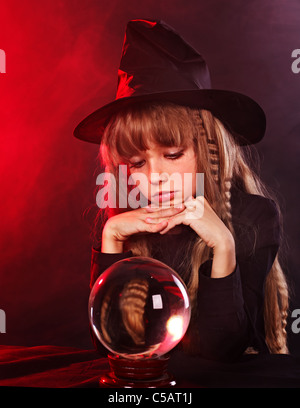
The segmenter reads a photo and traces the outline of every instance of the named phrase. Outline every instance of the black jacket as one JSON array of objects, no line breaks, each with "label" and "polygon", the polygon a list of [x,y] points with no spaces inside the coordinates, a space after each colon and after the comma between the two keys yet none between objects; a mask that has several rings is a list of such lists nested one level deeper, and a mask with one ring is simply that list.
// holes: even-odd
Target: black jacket
[{"label": "black jacket", "polygon": [[[205,358],[217,360],[231,360],[240,356],[247,347],[252,347],[262,353],[268,353],[265,338],[263,310],[265,279],[271,268],[279,248],[281,231],[278,212],[273,201],[257,195],[251,195],[232,188],[231,195],[232,221],[236,236],[236,267],[233,273],[223,278],[210,278],[212,259],[203,263],[199,269],[199,282],[197,312],[189,330],[181,344],[192,342],[196,348],[197,354]],[[156,234],[157,249],[152,256],[170,266],[181,275],[181,271],[177,267],[180,263],[182,256],[186,255],[185,244],[187,240],[195,238],[196,234],[190,227],[184,226],[182,234],[164,235]],[[102,272],[116,261],[133,256],[131,251],[119,254],[105,254],[93,248],[91,264],[91,287]]]}]

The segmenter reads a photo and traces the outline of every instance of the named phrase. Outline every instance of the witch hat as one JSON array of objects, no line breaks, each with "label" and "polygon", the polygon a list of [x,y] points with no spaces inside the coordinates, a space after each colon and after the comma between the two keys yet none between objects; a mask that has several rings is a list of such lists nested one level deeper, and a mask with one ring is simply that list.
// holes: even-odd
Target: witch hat
[{"label": "witch hat", "polygon": [[131,105],[154,101],[168,102],[211,111],[228,129],[235,138],[238,144],[245,145],[257,143],[264,137],[266,122],[264,111],[254,100],[247,96],[233,91],[212,89],[208,67],[202,56],[192,47],[172,28],[162,21],[146,20],[131,20],[127,25],[120,64],[118,72],[118,86],[115,100],[96,110],[79,123],[74,132],[74,136],[85,141],[99,144],[104,130],[112,116],[122,109]]}]

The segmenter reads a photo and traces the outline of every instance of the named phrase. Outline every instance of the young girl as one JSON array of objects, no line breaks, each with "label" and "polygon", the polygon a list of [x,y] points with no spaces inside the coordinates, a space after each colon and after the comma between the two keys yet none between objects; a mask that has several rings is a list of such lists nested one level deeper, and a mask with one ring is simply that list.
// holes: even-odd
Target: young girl
[{"label": "young girl", "polygon": [[[129,45],[140,41],[131,33],[138,32],[151,37],[151,53],[153,58],[153,44],[159,43],[159,54],[161,50],[161,38],[171,37],[164,45],[170,45],[167,56],[185,46],[190,54],[196,52],[164,24],[139,20],[129,24],[123,54],[119,75],[118,101],[114,105],[114,111],[106,114],[105,127],[100,131],[99,113],[95,125],[99,137],[101,162],[106,171],[114,175],[117,183],[115,191],[117,206],[100,209],[95,225],[96,235],[99,239],[92,251],[91,286],[104,270],[118,260],[138,255],[153,257],[172,267],[186,283],[192,306],[192,317],[189,329],[180,344],[186,352],[217,360],[232,360],[251,350],[263,353],[288,353],[285,330],[288,304],[288,289],[278,258],[281,233],[281,216],[279,206],[250,166],[247,159],[247,149],[244,145],[254,143],[255,131],[251,129],[253,136],[249,136],[249,120],[245,120],[244,132],[238,131],[230,109],[230,97],[222,113],[222,104],[216,93],[205,100],[188,99],[180,86],[179,92],[171,97],[164,87],[170,75],[154,80],[165,94],[155,89],[149,98],[149,84],[144,70],[135,98],[130,84],[130,93],[124,93],[124,85],[129,83],[129,75],[124,80],[125,59],[138,66]],[[123,191],[118,184],[120,173],[125,167],[132,180],[140,178],[138,185],[140,196],[145,198],[147,204],[133,209],[127,199],[127,206],[118,206]],[[91,118],[81,124],[75,135],[85,140],[94,141],[83,127],[91,122]],[[204,174],[204,194],[198,194],[197,174]],[[179,174],[182,185],[169,183],[173,173]],[[236,105],[236,116],[245,115],[240,99]],[[141,96],[141,85],[146,83],[147,92]],[[168,87],[178,89],[177,79]],[[245,114],[253,119],[255,115],[248,109]],[[146,52],[144,43],[137,53]],[[137,186],[128,184],[129,192]],[[201,71],[203,76],[203,58]],[[132,68],[130,74],[134,78]]]}]

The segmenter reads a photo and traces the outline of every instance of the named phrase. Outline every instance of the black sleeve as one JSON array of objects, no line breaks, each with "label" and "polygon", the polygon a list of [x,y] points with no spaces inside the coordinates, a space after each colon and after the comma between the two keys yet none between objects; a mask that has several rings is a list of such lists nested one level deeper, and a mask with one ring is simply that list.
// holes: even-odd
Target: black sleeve
[{"label": "black sleeve", "polygon": [[[251,224],[246,223],[242,229],[247,240],[242,240],[247,247],[236,258],[236,267],[233,273],[223,278],[210,278],[212,263],[211,259],[200,266],[199,273],[199,284],[196,325],[197,339],[197,351],[205,358],[217,360],[233,360],[239,357],[247,347],[253,347],[260,352],[268,352],[265,340],[263,312],[265,279],[272,266],[278,250],[280,238],[278,214],[271,201],[260,201],[261,206],[257,217],[252,217]],[[257,231],[250,239],[253,230]],[[241,241],[237,244],[241,246]]]},{"label": "black sleeve", "polygon": [[[90,275],[90,289],[92,289],[94,284],[100,275],[108,268],[114,263],[120,260],[133,256],[132,251],[121,253],[112,254],[108,253],[103,253],[98,249],[92,248],[91,262]],[[90,326],[90,333],[92,342],[95,348],[101,356],[107,356],[107,349],[102,345],[98,339]]]},{"label": "black sleeve", "polygon": [[261,352],[268,352],[265,342],[264,335],[263,307],[264,301],[264,279],[271,268],[277,252],[277,247],[259,248],[252,257],[246,260],[238,261],[234,272],[223,278],[210,278],[211,265],[212,261],[208,261],[201,266],[199,272],[199,285],[197,311],[197,321],[198,343],[197,348],[203,357],[216,360],[234,360],[242,354],[247,347],[252,347]]},{"label": "black sleeve", "polygon": [[114,254],[107,253],[103,253],[99,250],[92,248],[91,264],[90,273],[90,288],[92,288],[95,282],[100,275],[109,267],[114,263],[120,260],[128,258],[133,256],[132,251],[121,253],[112,253]]}]

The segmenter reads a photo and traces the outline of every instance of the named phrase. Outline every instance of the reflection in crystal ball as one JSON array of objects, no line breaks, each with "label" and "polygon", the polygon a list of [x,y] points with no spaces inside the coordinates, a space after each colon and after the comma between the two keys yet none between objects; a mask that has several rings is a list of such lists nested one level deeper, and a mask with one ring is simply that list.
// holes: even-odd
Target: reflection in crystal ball
[{"label": "reflection in crystal ball", "polygon": [[95,283],[91,291],[89,301],[89,315],[91,326],[98,339],[108,350],[125,358],[133,359],[140,358],[156,358],[168,352],[176,346],[185,334],[190,321],[190,303],[185,285],[177,273],[172,269],[163,263],[154,259],[146,257],[131,257],[117,262],[103,272]]}]

